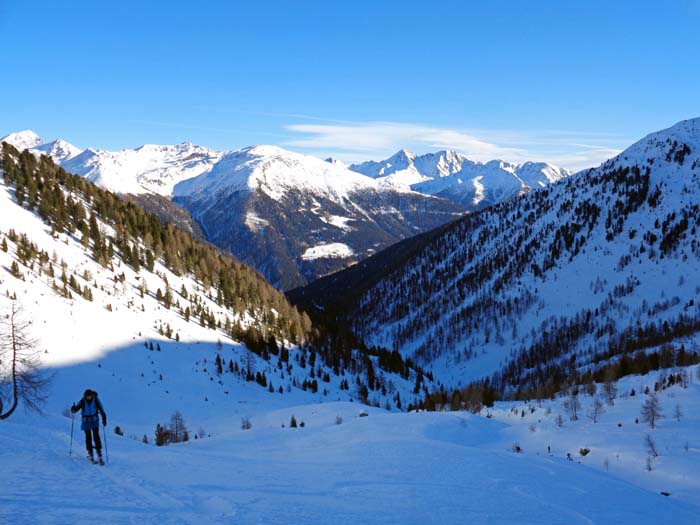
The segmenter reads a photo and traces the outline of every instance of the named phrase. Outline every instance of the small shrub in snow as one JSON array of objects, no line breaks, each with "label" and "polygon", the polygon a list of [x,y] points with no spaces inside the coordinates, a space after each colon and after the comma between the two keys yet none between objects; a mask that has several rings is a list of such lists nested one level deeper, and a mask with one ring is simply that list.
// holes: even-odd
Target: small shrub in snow
[{"label": "small shrub in snow", "polygon": [[306,427],[305,426],[305,422],[303,421],[301,421],[299,426],[302,428]]},{"label": "small shrub in snow", "polygon": [[298,425],[296,420],[294,416],[292,415],[290,423],[290,428],[297,428]]},{"label": "small shrub in snow", "polygon": [[584,457],[588,455],[590,453],[590,449],[586,448],[582,448],[579,450],[579,454]]},{"label": "small shrub in snow", "polygon": [[557,426],[558,427],[563,427],[564,423],[564,419],[561,414],[558,414],[555,419],[555,423]]},{"label": "small shrub in snow", "polygon": [[117,424],[114,429],[115,434],[120,435],[118,436],[123,436],[124,434],[123,430]]},{"label": "small shrub in snow", "polygon": [[242,418],[241,419],[241,429],[244,430],[248,430],[252,428],[252,424],[249,419],[250,418],[244,417]]},{"label": "small shrub in snow", "polygon": [[343,418],[341,416],[337,415],[335,419],[335,424],[337,425],[341,425],[343,422]]},{"label": "small shrub in snow", "polygon": [[521,453],[522,451],[522,449],[518,442],[515,442],[512,447],[512,451],[515,453]]},{"label": "small shrub in snow", "polygon": [[607,471],[609,470],[609,459],[606,457],[604,460],[603,464],[603,468]]},{"label": "small shrub in snow", "polygon": [[361,411],[358,416],[359,417],[368,417],[368,413],[365,411]]}]

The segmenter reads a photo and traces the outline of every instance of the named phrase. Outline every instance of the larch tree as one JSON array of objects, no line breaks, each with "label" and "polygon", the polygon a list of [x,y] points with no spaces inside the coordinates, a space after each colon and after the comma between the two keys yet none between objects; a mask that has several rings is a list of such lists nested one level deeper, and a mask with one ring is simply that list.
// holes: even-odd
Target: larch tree
[{"label": "larch tree", "polygon": [[[46,399],[45,391],[51,379],[40,368],[40,349],[37,341],[29,336],[30,322],[23,319],[20,305],[13,300],[9,312],[0,317],[0,421],[9,418],[16,409],[21,401],[27,409],[38,411]],[[4,410],[4,399],[9,401],[8,408]]]},{"label": "larch tree", "polygon": [[642,405],[641,412],[642,420],[650,425],[651,428],[654,429],[658,420],[663,417],[661,406],[656,394],[650,394]]}]

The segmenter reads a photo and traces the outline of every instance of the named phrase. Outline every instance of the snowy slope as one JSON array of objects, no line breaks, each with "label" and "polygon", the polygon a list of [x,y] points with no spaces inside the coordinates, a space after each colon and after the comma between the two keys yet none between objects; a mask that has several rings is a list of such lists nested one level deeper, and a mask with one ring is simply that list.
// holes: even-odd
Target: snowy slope
[{"label": "snowy slope", "polygon": [[[107,437],[110,461],[106,467],[94,467],[80,457],[79,443],[73,442],[75,458],[68,458],[70,419],[53,413],[45,419],[23,416],[0,426],[0,450],[13,452],[4,457],[0,488],[6,496],[0,508],[0,520],[19,525],[34,523],[39,513],[43,523],[150,523],[387,524],[457,524],[466,523],[519,524],[655,523],[695,524],[700,514],[695,481],[669,478],[674,469],[645,472],[640,464],[632,483],[623,471],[625,460],[611,454],[609,472],[600,467],[605,452],[591,445],[591,439],[585,434],[577,438],[572,428],[545,430],[550,423],[539,424],[519,455],[511,451],[513,439],[519,439],[527,425],[499,413],[495,416],[504,422],[461,413],[388,414],[372,409],[367,417],[358,418],[358,407],[348,402],[319,405],[291,406],[275,409],[258,407],[251,415],[252,430],[240,430],[237,416],[228,409],[219,410],[220,421],[230,421],[227,430],[207,438],[161,448],[112,434]],[[589,444],[593,451],[582,464],[565,460],[565,451],[579,444]],[[291,414],[306,424],[304,428],[288,429]],[[549,432],[555,446],[551,456],[545,452]],[[696,442],[685,456],[697,462]],[[612,438],[607,446],[624,445],[624,439]],[[111,408],[122,404],[120,397],[110,397]],[[543,408],[526,419],[543,418]],[[623,449],[634,456],[634,445]],[[690,465],[674,472],[686,472]]]},{"label": "snowy slope", "polygon": [[118,193],[127,193],[138,194],[151,192],[170,197],[176,184],[184,180],[190,179],[208,171],[215,165],[221,154],[212,150],[189,143],[182,143],[173,146],[145,145],[135,149],[126,149],[114,152],[89,148],[62,165],[67,171],[81,175],[97,185]]},{"label": "snowy slope", "polygon": [[[700,295],[700,247],[696,240],[700,217],[700,159],[699,118],[650,135],[599,168],[583,172],[516,199],[505,202],[469,216],[447,227],[439,236],[405,256],[382,255],[363,264],[364,280],[375,285],[349,291],[356,296],[347,314],[368,342],[396,349],[434,369],[444,383],[456,385],[499,372],[521,388],[557,384],[563,371],[565,361],[575,354],[580,370],[624,351],[640,350],[671,341],[675,346],[697,344]],[[321,306],[331,308],[345,299],[328,295],[319,299]],[[335,275],[336,289],[342,289],[342,274]]]},{"label": "snowy slope", "polygon": [[[675,369],[643,375],[628,376],[615,383],[616,393],[610,402],[606,400],[602,384],[598,384],[596,394],[579,394],[580,408],[576,420],[571,420],[569,411],[564,405],[566,398],[560,397],[538,403],[497,403],[495,407],[483,410],[482,413],[510,426],[506,433],[512,442],[520,444],[525,454],[549,455],[563,459],[568,453],[583,468],[591,468],[642,487],[654,493],[669,492],[672,497],[698,505],[700,501],[700,444],[698,429],[700,422],[700,367],[694,366],[684,369]],[[641,417],[641,406],[649,397],[644,390],[654,393],[655,387],[672,374],[679,374],[684,377],[680,382],[655,393],[660,403],[662,416],[653,430]],[[594,399],[603,400],[601,413],[594,422],[592,415]],[[656,445],[658,456],[649,458],[650,452],[645,442],[649,435]],[[590,450],[585,456],[580,455],[581,448]]]},{"label": "snowy slope", "polygon": [[241,190],[259,190],[275,200],[279,200],[290,190],[315,193],[337,201],[345,199],[353,192],[365,190],[378,190],[378,184],[373,179],[348,170],[340,165],[327,162],[317,158],[292,152],[273,146],[255,146],[225,154],[211,171],[193,179],[184,181],[174,188],[173,195],[182,197],[187,196],[200,197],[204,194],[211,194]]}]

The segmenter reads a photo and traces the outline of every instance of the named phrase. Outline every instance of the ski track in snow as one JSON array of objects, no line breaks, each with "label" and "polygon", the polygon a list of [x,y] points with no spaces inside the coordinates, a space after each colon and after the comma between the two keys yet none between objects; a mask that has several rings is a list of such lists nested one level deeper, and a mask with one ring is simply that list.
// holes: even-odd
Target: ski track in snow
[{"label": "ski track in snow", "polygon": [[[24,415],[2,426],[0,434],[4,475],[0,484],[0,519],[7,523],[341,523],[661,523],[672,517],[673,523],[697,523],[700,508],[639,488],[563,458],[513,453],[507,450],[507,424],[470,415],[425,413],[391,414],[372,408],[367,418],[357,418],[360,407],[351,403],[332,403],[283,409],[254,416],[252,431],[233,429],[227,434],[163,448],[145,445],[127,438],[109,435],[110,463],[105,467],[93,466],[83,459],[80,440],[74,441],[74,458],[68,457],[70,420],[56,415],[44,419]],[[291,413],[308,423],[306,428],[281,428]],[[345,417],[341,426],[333,423],[337,413]]]}]

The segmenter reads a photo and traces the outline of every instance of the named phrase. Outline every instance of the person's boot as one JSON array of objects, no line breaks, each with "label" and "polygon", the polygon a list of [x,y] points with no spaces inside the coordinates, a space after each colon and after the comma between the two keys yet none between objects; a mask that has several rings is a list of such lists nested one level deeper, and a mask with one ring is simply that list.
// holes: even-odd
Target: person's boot
[{"label": "person's boot", "polygon": [[88,450],[87,459],[93,463],[95,463],[94,455],[92,450]]},{"label": "person's boot", "polygon": [[97,462],[101,465],[105,465],[104,464],[103,458],[101,453],[101,449],[98,449],[97,452],[98,458]]}]

